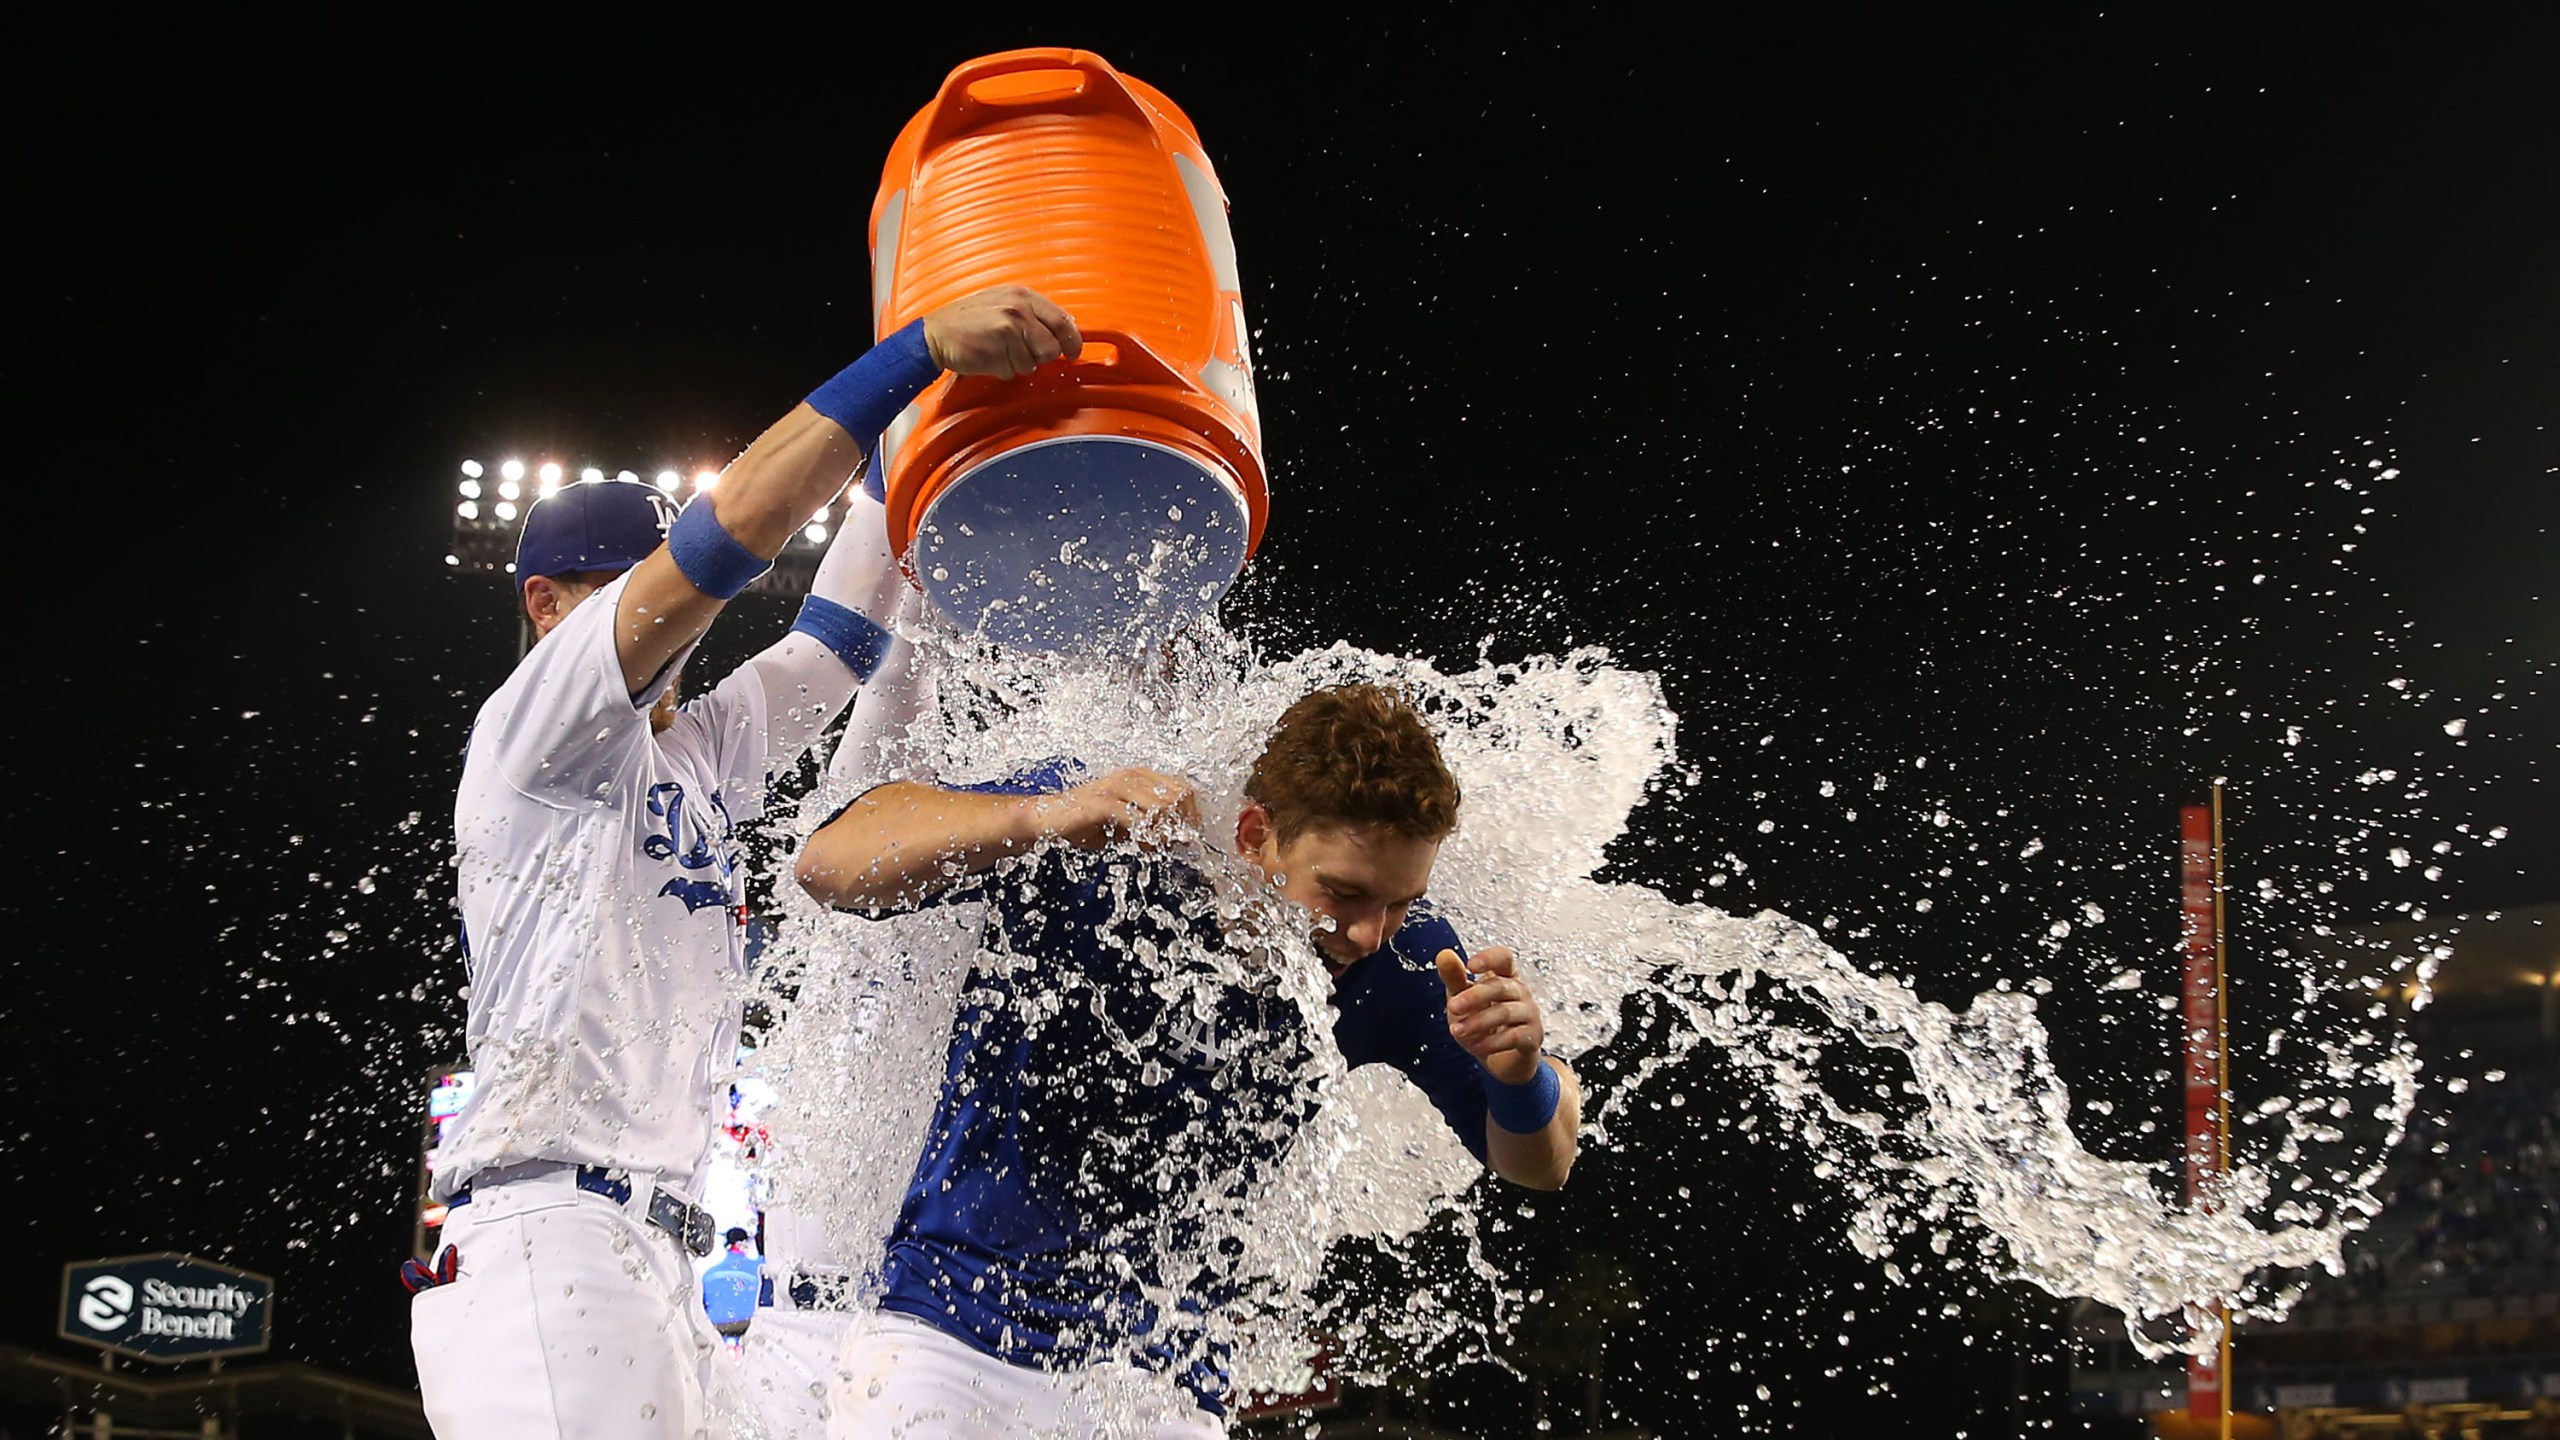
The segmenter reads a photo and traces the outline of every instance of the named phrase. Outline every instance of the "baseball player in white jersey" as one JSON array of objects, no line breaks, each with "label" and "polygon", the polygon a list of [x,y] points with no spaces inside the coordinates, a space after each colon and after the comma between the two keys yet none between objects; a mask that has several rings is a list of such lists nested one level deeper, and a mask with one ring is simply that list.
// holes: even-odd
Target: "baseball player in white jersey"
[{"label": "baseball player in white jersey", "polygon": [[854,475],[877,434],[944,369],[1008,379],[1081,348],[1074,322],[1043,296],[1009,285],[956,301],[883,341],[758,437],[717,482],[679,512],[645,485],[610,480],[570,485],[528,511],[516,574],[538,641],[474,723],[455,812],[460,899],[469,964],[468,1040],[478,1091],[431,1156],[432,1192],[451,1206],[434,1262],[412,1265],[413,1343],[428,1420],[442,1440],[684,1439],[722,1432],[736,1377],[696,1297],[690,1260],[714,1243],[699,1193],[742,1022],[744,879],[735,827],[762,814],[767,782],[811,744],[880,662],[902,585],[876,496],[857,497],[792,631],[697,700],[674,704],[676,672],[715,616]]}]

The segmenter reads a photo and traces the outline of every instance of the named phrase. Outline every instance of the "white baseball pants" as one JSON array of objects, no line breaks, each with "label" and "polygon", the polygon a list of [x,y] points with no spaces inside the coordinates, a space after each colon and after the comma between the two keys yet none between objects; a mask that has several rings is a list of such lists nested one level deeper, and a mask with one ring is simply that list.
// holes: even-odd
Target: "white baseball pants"
[{"label": "white baseball pants", "polygon": [[830,1397],[845,1336],[855,1316],[847,1310],[803,1310],[791,1307],[785,1296],[777,1296],[777,1306],[759,1308],[743,1342],[741,1383],[763,1421],[770,1440],[826,1440]]},{"label": "white baseball pants", "polygon": [[729,1417],[745,1404],[732,1358],[703,1310],[690,1260],[676,1239],[644,1219],[649,1183],[635,1177],[632,1203],[580,1190],[568,1169],[474,1189],[470,1203],[450,1210],[442,1238],[460,1251],[457,1278],[413,1297],[412,1340],[427,1418],[439,1440],[730,1440]]},{"label": "white baseball pants", "polygon": [[1126,1367],[1099,1367],[1055,1373],[1014,1365],[981,1352],[934,1326],[894,1312],[865,1315],[846,1337],[827,1433],[829,1440],[1224,1440],[1225,1426],[1167,1377]]}]

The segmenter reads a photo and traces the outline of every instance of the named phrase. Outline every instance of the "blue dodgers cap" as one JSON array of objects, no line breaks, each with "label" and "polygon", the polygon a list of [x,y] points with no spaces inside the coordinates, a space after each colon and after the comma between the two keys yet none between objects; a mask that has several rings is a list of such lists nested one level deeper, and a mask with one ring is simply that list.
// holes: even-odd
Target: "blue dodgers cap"
[{"label": "blue dodgers cap", "polygon": [[600,479],[575,482],[538,501],[527,511],[517,547],[516,576],[520,588],[532,575],[554,576],[577,571],[630,569],[660,545],[678,510],[674,502],[647,484],[632,480]]}]

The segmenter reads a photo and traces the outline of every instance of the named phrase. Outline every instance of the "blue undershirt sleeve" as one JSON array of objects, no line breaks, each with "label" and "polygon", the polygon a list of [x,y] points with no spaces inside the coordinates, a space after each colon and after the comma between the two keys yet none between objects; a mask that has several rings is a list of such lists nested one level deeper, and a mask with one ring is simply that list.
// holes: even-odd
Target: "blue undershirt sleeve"
[{"label": "blue undershirt sleeve", "polygon": [[1485,1073],[1479,1062],[1448,1032],[1445,988],[1434,964],[1440,949],[1455,949],[1463,958],[1468,952],[1452,926],[1434,914],[1409,921],[1391,941],[1390,950],[1404,962],[1394,981],[1401,989],[1396,1013],[1402,1024],[1404,1042],[1390,1047],[1387,1060],[1423,1091],[1465,1148],[1481,1162],[1487,1162]]},{"label": "blue undershirt sleeve", "polygon": [[877,623],[846,606],[813,593],[804,598],[803,606],[791,629],[819,640],[847,666],[858,682],[867,683],[876,672],[893,642],[890,633]]}]

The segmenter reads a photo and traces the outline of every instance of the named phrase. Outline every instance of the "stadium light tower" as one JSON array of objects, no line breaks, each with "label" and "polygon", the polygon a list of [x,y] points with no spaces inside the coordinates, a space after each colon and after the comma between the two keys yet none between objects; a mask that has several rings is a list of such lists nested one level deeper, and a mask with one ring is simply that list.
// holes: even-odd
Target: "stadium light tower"
[{"label": "stadium light tower", "polygon": [[[476,459],[463,459],[451,498],[452,536],[445,562],[449,571],[502,578],[513,592],[515,547],[524,509],[569,482],[569,468],[549,459],[530,466],[520,458],[506,458],[492,469]],[[749,592],[793,599],[806,593],[829,534],[834,506],[821,512],[787,544],[771,570],[749,587]],[[651,483],[661,492],[685,502],[717,485],[718,471],[707,468],[697,470],[688,482],[676,467],[661,467]],[[620,480],[639,481],[636,471],[589,465],[578,468],[577,481],[598,481],[611,472]],[[520,657],[535,639],[521,605],[510,605],[517,622]]]}]

